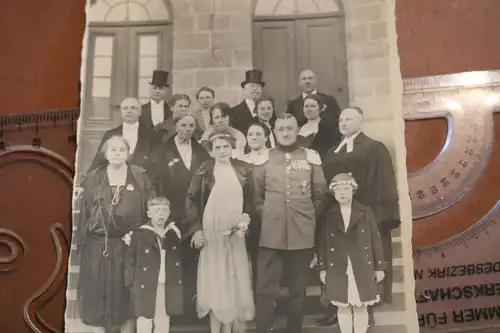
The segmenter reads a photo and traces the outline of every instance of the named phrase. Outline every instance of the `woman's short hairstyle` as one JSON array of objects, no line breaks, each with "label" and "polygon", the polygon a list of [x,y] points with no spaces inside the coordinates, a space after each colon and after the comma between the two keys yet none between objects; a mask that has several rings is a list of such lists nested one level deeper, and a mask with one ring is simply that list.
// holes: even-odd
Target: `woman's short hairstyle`
[{"label": "woman's short hairstyle", "polygon": [[267,138],[271,135],[271,131],[268,126],[260,122],[256,121],[251,123],[250,124],[246,133],[248,136],[248,132],[251,127],[254,126],[261,127],[264,132],[265,137]]},{"label": "woman's short hairstyle", "polygon": [[234,150],[236,146],[236,140],[231,131],[228,127],[220,127],[222,128],[217,128],[208,136],[207,147],[210,151],[213,149],[213,142],[218,139],[222,139],[227,141],[231,146]]},{"label": "woman's short hairstyle", "polygon": [[326,105],[323,97],[317,94],[309,94],[304,98],[303,105],[304,105],[306,100],[309,99],[315,100],[318,104],[320,112],[324,111]]},{"label": "woman's short hairstyle", "polygon": [[127,152],[130,153],[130,144],[123,136],[119,135],[114,135],[110,137],[103,143],[100,152],[104,157],[108,149],[109,143],[112,141],[118,141],[124,144],[127,149]]},{"label": "woman's short hairstyle", "polygon": [[203,92],[207,92],[211,94],[214,99],[215,97],[215,91],[209,87],[203,86],[196,92],[195,96],[197,100],[199,99],[199,95]]},{"label": "woman's short hairstyle", "polygon": [[168,104],[169,104],[170,108],[173,108],[178,101],[183,100],[187,101],[190,106],[192,102],[190,97],[188,95],[184,94],[174,94],[171,98]]},{"label": "woman's short hairstyle", "polygon": [[208,124],[213,125],[213,114],[216,109],[218,109],[220,110],[223,117],[230,117],[231,112],[231,108],[229,104],[223,102],[219,102],[212,105],[209,111],[210,120]]}]

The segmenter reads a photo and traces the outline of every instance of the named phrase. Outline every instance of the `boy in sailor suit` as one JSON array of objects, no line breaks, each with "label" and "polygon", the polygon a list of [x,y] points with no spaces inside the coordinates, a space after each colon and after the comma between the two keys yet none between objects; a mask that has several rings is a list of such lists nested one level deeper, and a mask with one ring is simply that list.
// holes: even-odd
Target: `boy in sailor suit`
[{"label": "boy in sailor suit", "polygon": [[182,270],[179,251],[177,246],[182,234],[173,221],[169,221],[170,211],[170,203],[166,197],[152,197],[147,204],[147,214],[150,220],[132,234],[126,258],[125,269],[125,282],[131,293],[131,306],[132,314],[137,320],[137,333],[169,333],[170,321],[170,316],[183,314],[183,299]]}]

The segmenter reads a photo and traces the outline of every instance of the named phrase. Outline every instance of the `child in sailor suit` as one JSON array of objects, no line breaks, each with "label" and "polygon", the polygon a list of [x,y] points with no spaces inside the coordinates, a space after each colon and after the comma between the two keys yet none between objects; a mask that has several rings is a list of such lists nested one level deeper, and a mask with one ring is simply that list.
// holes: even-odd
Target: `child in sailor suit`
[{"label": "child in sailor suit", "polygon": [[169,333],[170,321],[170,316],[182,314],[183,287],[182,282],[182,270],[178,246],[181,236],[180,230],[176,226],[174,222],[169,221],[170,211],[170,203],[166,197],[154,197],[147,202],[147,214],[149,218],[149,222],[143,225],[132,234],[126,258],[125,269],[125,282],[131,293],[131,308],[132,314],[137,320],[137,333]]}]

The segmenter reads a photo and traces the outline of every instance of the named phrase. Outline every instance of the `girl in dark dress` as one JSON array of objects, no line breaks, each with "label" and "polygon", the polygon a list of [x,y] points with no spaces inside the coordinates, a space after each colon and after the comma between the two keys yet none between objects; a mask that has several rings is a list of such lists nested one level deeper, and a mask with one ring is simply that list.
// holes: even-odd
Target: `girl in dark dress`
[{"label": "girl in dark dress", "polygon": [[318,244],[318,258],[320,266],[320,279],[324,285],[323,296],[325,300],[338,307],[338,316],[340,329],[342,333],[355,333],[366,333],[368,329],[368,312],[367,307],[379,303],[381,298],[380,294],[381,288],[380,282],[384,279],[386,266],[381,239],[374,213],[372,209],[353,200],[353,193],[357,187],[357,183],[350,174],[342,173],[334,177],[329,187],[335,198],[336,202],[331,204],[326,211],[324,224]]},{"label": "girl in dark dress", "polygon": [[103,146],[103,151],[109,164],[91,171],[82,182],[82,204],[75,234],[75,241],[80,256],[80,271],[77,288],[80,316],[84,324],[95,327],[94,331],[99,333],[132,332],[131,322],[127,321],[129,306],[129,295],[124,282],[124,265],[129,233],[146,222],[146,201],[154,195],[154,190],[143,168],[127,164],[129,153],[129,143],[122,136],[112,136]]},{"label": "girl in dark dress", "polygon": [[322,159],[326,154],[329,148],[336,142],[338,135],[338,128],[334,120],[328,114],[324,112],[326,105],[322,97],[318,95],[308,95],[304,100],[303,111],[307,121],[299,130],[298,142],[300,146],[317,151]]}]

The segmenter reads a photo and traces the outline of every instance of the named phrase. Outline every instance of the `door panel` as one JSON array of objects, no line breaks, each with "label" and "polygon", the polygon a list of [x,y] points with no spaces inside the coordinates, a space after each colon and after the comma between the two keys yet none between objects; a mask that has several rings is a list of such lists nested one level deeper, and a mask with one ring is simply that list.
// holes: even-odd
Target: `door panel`
[{"label": "door panel", "polygon": [[319,90],[334,96],[342,107],[347,107],[349,95],[348,91],[347,68],[347,63],[344,30],[343,26],[344,22],[341,18],[322,18],[318,19],[297,20],[295,26],[297,45],[298,63],[300,68],[311,68],[316,72],[319,82]]},{"label": "door panel", "polygon": [[299,96],[298,78],[301,70],[311,68],[316,72],[319,82],[319,90],[334,96],[342,107],[347,106],[349,97],[344,19],[341,17],[298,19],[254,22],[254,65],[264,71],[264,78],[267,83],[266,91],[276,99],[278,113],[285,109],[286,101]]},{"label": "door panel", "polygon": [[254,28],[254,57],[256,67],[261,69],[264,73],[264,79],[267,85],[265,91],[275,99],[276,105],[276,111],[278,115],[286,110],[286,104],[289,99],[293,98],[294,87],[297,81],[295,77],[295,55],[294,26],[293,21],[281,21],[277,22],[256,22]]}]

